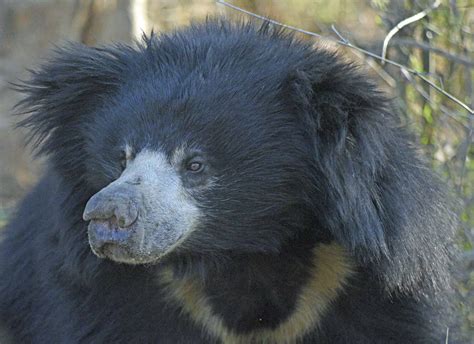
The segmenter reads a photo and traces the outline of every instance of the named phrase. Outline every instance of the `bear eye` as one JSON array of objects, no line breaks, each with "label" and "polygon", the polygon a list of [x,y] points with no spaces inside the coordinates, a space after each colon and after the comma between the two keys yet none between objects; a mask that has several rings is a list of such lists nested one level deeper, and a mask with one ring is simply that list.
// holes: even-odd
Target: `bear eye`
[{"label": "bear eye", "polygon": [[120,161],[120,165],[122,169],[123,172],[127,166],[129,161],[134,158],[134,153],[132,149],[129,145],[126,145],[122,151],[121,150]]},{"label": "bear eye", "polygon": [[125,152],[122,152],[121,156],[120,157],[120,166],[122,170],[126,170],[125,169],[127,166],[128,159],[127,158]]},{"label": "bear eye", "polygon": [[187,164],[186,169],[191,172],[195,173],[203,171],[204,165],[202,162],[193,160],[194,161],[191,161]]}]

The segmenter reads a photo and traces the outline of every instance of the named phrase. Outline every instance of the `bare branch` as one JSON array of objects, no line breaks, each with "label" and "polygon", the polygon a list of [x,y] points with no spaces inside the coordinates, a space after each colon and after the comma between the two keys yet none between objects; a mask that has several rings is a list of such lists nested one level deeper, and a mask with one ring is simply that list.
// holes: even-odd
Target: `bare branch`
[{"label": "bare branch", "polygon": [[339,38],[339,39],[347,44],[348,43],[350,43],[339,33],[334,24],[330,26],[332,27],[331,28],[336,34]]},{"label": "bare branch", "polygon": [[234,10],[283,28],[321,39],[325,39],[361,52],[365,55],[381,61],[384,60],[385,63],[393,65],[401,70],[405,70],[421,79],[432,87],[437,91],[445,96],[466,110],[472,116],[474,116],[474,110],[466,104],[449,93],[445,91],[440,87],[417,71],[389,59],[383,59],[381,56],[352,44],[345,39],[336,39],[329,36],[325,36],[289,25],[277,21],[261,15],[251,12],[222,0],[217,0],[216,3],[225,6]]},{"label": "bare branch", "polygon": [[[374,59],[370,58],[366,58],[365,60],[369,66],[370,67],[378,74],[381,79],[385,81],[390,87],[395,88],[397,84],[395,79],[380,66]],[[363,58],[363,54],[356,53],[359,58]]]},{"label": "bare branch", "polygon": [[[460,187],[462,187],[466,173],[466,165],[468,157],[469,152],[469,148],[472,143],[474,134],[474,117],[469,117],[468,127],[466,130],[466,138],[462,145],[460,150],[462,162],[460,176]],[[466,93],[470,95],[472,104],[474,104],[474,87],[470,73],[465,76],[465,85]]]},{"label": "bare branch", "polygon": [[436,0],[430,7],[410,17],[405,19],[400,22],[392,29],[388,33],[385,38],[383,43],[382,56],[382,64],[384,64],[386,59],[386,53],[388,44],[392,37],[399,32],[402,28],[423,18],[430,12],[435,9],[439,7],[441,3],[441,0]]},{"label": "bare branch", "polygon": [[452,112],[452,111],[441,104],[436,104],[432,99],[429,94],[428,94],[419,86],[417,84],[408,71],[402,69],[401,71],[403,76],[412,84],[415,89],[427,102],[433,106],[437,106],[441,111],[444,115],[448,116],[465,129],[467,129],[467,126],[457,117],[461,117],[460,116]]},{"label": "bare branch", "polygon": [[409,39],[394,39],[391,41],[391,45],[410,46],[420,49],[433,52],[434,53],[444,57],[452,61],[466,66],[471,68],[474,67],[474,61],[470,58],[464,55],[455,55],[448,52],[442,49],[435,47],[431,46],[428,44]]}]

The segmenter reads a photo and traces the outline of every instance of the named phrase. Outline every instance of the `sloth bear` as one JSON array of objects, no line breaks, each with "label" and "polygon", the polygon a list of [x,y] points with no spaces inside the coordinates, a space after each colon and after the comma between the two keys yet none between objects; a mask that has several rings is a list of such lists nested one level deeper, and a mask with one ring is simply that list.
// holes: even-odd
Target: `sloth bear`
[{"label": "sloth bear", "polygon": [[72,44],[57,50],[55,56],[16,88],[26,94],[17,111],[26,116],[18,125],[31,129],[30,139],[39,154],[47,156],[47,169],[36,187],[23,201],[4,234],[0,259],[1,321],[18,343],[442,343],[448,325],[450,273],[455,218],[447,203],[448,195],[418,153],[416,145],[377,87],[354,64],[343,60],[338,54],[306,43],[268,25],[234,24],[213,20],[170,34],[146,37],[136,46],[118,45],[95,48]]}]

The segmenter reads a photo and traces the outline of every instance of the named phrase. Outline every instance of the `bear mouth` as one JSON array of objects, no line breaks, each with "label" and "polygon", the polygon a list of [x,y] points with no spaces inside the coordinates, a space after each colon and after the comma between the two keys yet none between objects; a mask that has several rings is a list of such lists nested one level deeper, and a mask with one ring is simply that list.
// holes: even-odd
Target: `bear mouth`
[{"label": "bear mouth", "polygon": [[[183,234],[176,238],[164,239],[164,247],[157,249],[153,247],[148,247],[143,243],[147,241],[147,230],[138,222],[127,228],[123,228],[119,226],[114,218],[106,220],[91,220],[88,226],[88,239],[91,250],[98,258],[108,259],[114,262],[134,265],[143,264],[152,264],[157,263],[175,247],[183,236]],[[159,232],[165,235],[167,226],[162,226],[161,230],[155,232]]]},{"label": "bear mouth", "polygon": [[133,263],[136,259],[135,255],[128,246],[131,239],[135,232],[132,228],[123,229],[118,226],[117,221],[110,219],[108,220],[92,220],[89,224],[88,228],[89,244],[94,254],[100,258],[107,258],[117,262]]}]

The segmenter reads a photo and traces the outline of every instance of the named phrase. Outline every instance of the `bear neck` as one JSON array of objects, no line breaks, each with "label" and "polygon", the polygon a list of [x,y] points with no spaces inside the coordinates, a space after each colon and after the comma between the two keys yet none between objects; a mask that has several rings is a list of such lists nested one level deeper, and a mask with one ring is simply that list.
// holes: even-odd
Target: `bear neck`
[{"label": "bear neck", "polygon": [[220,268],[210,268],[203,274],[181,273],[170,267],[163,268],[159,276],[168,297],[184,311],[199,327],[203,327],[208,333],[226,343],[272,342],[277,343],[294,342],[317,327],[329,305],[336,297],[353,271],[353,265],[344,249],[335,243],[313,244],[300,243],[299,245],[291,245],[276,254],[263,254],[231,255]]}]

